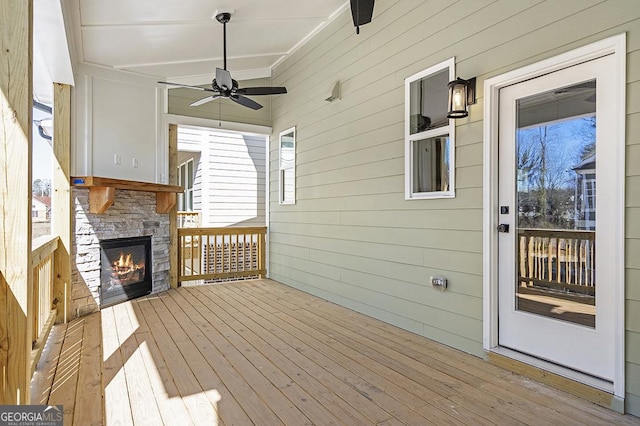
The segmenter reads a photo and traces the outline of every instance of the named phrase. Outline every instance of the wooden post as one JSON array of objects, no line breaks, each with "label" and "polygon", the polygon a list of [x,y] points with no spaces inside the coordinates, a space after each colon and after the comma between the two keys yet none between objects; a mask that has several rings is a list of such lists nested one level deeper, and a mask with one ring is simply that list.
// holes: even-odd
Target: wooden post
[{"label": "wooden post", "polygon": [[54,89],[53,122],[54,122],[53,149],[54,156],[53,187],[52,206],[53,210],[52,219],[52,233],[60,238],[59,244],[54,257],[54,283],[52,299],[53,305],[57,312],[56,323],[63,323],[71,319],[70,301],[71,289],[71,261],[70,257],[72,212],[71,202],[70,169],[70,158],[71,108],[71,86],[55,83]]},{"label": "wooden post", "polygon": [[[170,258],[169,279],[171,288],[176,288],[179,286],[178,279],[178,248],[177,213],[177,204],[174,205],[169,212],[170,225],[169,223],[170,234],[169,253]],[[169,124],[168,176],[170,185],[177,185],[178,137],[178,126],[174,124]]]},{"label": "wooden post", "polygon": [[32,302],[33,275],[31,265],[31,244],[32,134],[32,104],[33,0],[0,0],[0,207],[0,323],[0,404],[28,404],[30,400],[30,357],[32,328],[30,323],[32,314],[28,307]]}]

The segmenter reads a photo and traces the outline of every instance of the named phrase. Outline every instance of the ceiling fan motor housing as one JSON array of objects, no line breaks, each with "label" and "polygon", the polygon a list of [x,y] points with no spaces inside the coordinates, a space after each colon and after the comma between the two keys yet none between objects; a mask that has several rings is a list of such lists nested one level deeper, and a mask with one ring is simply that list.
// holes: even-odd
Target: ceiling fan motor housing
[{"label": "ceiling fan motor housing", "polygon": [[225,12],[215,15],[217,16],[215,17],[217,21],[223,24],[225,24],[229,22],[231,17],[231,13]]}]

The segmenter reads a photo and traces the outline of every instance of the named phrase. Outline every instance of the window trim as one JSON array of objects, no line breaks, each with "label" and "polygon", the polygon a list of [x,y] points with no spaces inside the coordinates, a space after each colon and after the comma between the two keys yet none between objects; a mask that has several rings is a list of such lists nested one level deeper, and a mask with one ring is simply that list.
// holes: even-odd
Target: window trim
[{"label": "window trim", "polygon": [[[278,165],[279,175],[278,179],[279,183],[279,205],[291,205],[296,204],[296,147],[297,143],[296,138],[296,127],[294,126],[279,133],[278,146],[279,151],[278,160],[279,164]],[[291,166],[286,168],[282,168],[282,140],[283,136],[293,133],[293,161]],[[284,180],[283,181],[284,170],[293,170],[293,200],[284,200],[285,193],[283,188]]]},{"label": "window trim", "polygon": [[[455,198],[455,120],[449,118],[449,125],[416,133],[410,135],[411,94],[410,87],[413,82],[437,73],[448,68],[449,74],[449,81],[455,80],[455,56],[444,61],[434,65],[409,77],[405,78],[405,162],[404,170],[405,176],[405,200],[435,199],[444,198]],[[413,142],[420,140],[448,135],[450,148],[449,151],[449,191],[413,192],[413,178],[414,174],[413,159]]]}]

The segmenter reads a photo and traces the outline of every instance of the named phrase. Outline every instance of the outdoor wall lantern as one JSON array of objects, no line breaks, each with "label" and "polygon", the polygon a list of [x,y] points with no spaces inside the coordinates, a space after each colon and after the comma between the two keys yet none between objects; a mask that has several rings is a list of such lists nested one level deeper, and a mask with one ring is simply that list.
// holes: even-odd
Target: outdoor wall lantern
[{"label": "outdoor wall lantern", "polygon": [[468,116],[468,106],[476,103],[476,77],[466,80],[459,78],[448,83],[449,98],[448,103],[448,110],[447,117],[454,119],[464,118]]}]

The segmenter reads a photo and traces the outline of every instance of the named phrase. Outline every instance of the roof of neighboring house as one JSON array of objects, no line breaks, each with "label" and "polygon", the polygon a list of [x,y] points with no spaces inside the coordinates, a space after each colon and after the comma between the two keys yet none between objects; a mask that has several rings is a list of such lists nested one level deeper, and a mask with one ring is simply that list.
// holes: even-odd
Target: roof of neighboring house
[{"label": "roof of neighboring house", "polygon": [[572,168],[572,169],[576,171],[585,170],[591,170],[595,169],[596,165],[596,157],[595,153],[586,158],[581,162],[577,165]]},{"label": "roof of neighboring house", "polygon": [[51,197],[45,196],[38,196],[34,195],[33,198],[33,200],[39,201],[41,203],[47,206],[47,207],[51,207]]}]

